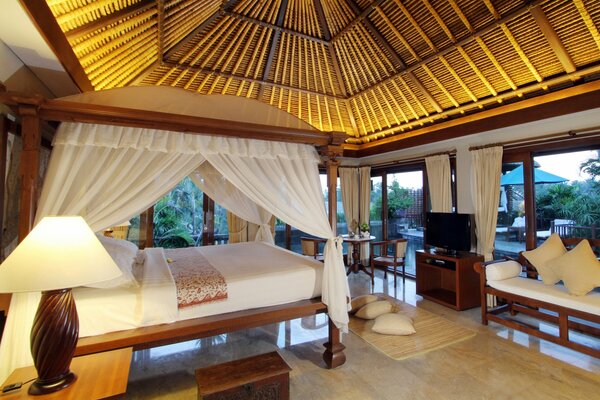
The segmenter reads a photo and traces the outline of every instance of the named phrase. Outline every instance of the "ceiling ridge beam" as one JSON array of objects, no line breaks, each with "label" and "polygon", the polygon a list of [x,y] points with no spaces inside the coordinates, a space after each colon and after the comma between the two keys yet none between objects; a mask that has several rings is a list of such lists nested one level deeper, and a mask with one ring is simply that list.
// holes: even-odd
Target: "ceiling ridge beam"
[{"label": "ceiling ridge beam", "polygon": [[[363,11],[355,12],[356,15],[354,19],[347,24],[343,29],[331,38],[332,43],[336,41],[343,35],[348,31],[353,28],[354,25],[363,19],[369,14],[377,7],[386,0],[376,0],[369,4]],[[352,3],[348,5],[352,7]],[[347,3],[351,3],[351,0]]]},{"label": "ceiling ridge beam", "polygon": [[[270,47],[262,77],[262,81],[267,81],[272,64],[276,49],[279,43],[281,35],[281,30],[273,30],[271,37],[271,47]],[[288,5],[288,0],[283,0],[281,1],[276,22],[276,27],[282,28],[283,22]],[[264,85],[261,85],[259,91],[258,97],[259,101],[263,96],[264,92]]]},{"label": "ceiling ridge beam", "polygon": [[158,59],[162,59],[164,51],[164,24],[165,0],[157,0],[157,35]]},{"label": "ceiling ridge beam", "polygon": [[[516,97],[520,97],[528,93],[539,90],[545,90],[549,87],[561,84],[572,80],[580,75],[586,75],[600,73],[600,65],[596,65],[542,82],[535,82],[529,85],[513,91],[508,91],[500,94],[494,98],[486,98],[473,103],[469,103],[456,108],[448,109],[442,113],[433,115],[428,117],[424,117],[419,120],[414,121],[364,136],[360,137],[360,142],[352,139],[350,143],[359,144],[371,140],[380,139],[383,137],[391,135],[399,131],[410,129],[417,125],[421,126],[425,123],[431,123],[437,120],[447,118],[453,115],[462,114],[474,108],[481,108],[488,104],[494,104],[501,100],[503,101],[509,98]],[[600,81],[593,81],[594,85],[598,85]],[[573,86],[574,90],[580,86]],[[535,97],[528,99],[533,101]],[[517,101],[516,105],[521,104]],[[552,94],[553,92],[547,93]],[[492,111],[493,109],[487,110]]]},{"label": "ceiling ridge beam", "polygon": [[[237,13],[228,11],[224,11],[223,14],[230,17],[243,21],[269,28],[275,31],[284,32],[289,34],[295,36],[312,41],[322,44],[326,44],[328,42],[326,40],[305,34],[291,29],[285,28],[263,21],[253,18]],[[287,2],[287,0],[284,1]]]},{"label": "ceiling ridge beam", "polygon": [[223,15],[224,12],[229,10],[235,7],[235,5],[241,0],[228,0],[221,5],[221,7],[217,10],[203,22],[197,27],[189,33],[184,37],[164,55],[163,60],[167,60],[181,49],[185,44],[191,40],[201,32],[203,31],[218,18]]},{"label": "ceiling ridge beam", "polygon": [[126,19],[135,14],[141,13],[153,7],[157,3],[153,0],[142,0],[142,1],[121,9],[120,10],[95,20],[79,27],[70,30],[64,33],[68,40],[73,40],[74,38],[84,36],[97,30],[103,28],[121,20]]},{"label": "ceiling ridge beam", "polygon": [[538,27],[542,32],[548,43],[566,72],[569,73],[575,72],[577,68],[567,50],[549,21],[546,15],[539,5],[537,5],[529,10],[534,19]]},{"label": "ceiling ridge beam", "polygon": [[21,3],[41,34],[68,74],[82,92],[94,90],[93,86],[62,30],[45,0],[21,0]]},{"label": "ceiling ridge beam", "polygon": [[500,28],[500,26],[528,12],[532,8],[544,2],[546,0],[533,0],[533,1],[509,14],[499,20],[496,20],[480,30],[474,32],[470,35],[448,47],[433,54],[406,68],[406,69],[399,71],[394,75],[379,82],[365,89],[350,96],[351,98],[358,96],[390,81],[395,79],[400,76],[410,73],[417,69],[423,65],[435,60],[455,50],[468,44],[495,29]]},{"label": "ceiling ridge beam", "polygon": [[197,67],[187,64],[181,64],[174,62],[163,61],[162,66],[169,67],[173,70],[176,69],[186,69],[192,71],[197,71],[201,73],[218,76],[224,78],[230,78],[257,84],[261,84],[285,89],[303,93],[325,97],[338,100],[346,100],[346,98],[344,97],[301,88],[262,80],[249,77],[242,75],[227,73],[206,68]]}]

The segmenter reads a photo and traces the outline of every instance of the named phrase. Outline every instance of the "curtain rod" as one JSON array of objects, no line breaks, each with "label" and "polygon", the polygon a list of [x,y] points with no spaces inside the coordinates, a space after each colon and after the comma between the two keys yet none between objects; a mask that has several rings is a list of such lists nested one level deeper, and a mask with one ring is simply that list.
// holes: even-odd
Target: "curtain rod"
[{"label": "curtain rod", "polygon": [[452,151],[442,151],[444,152],[439,152],[426,155],[422,158],[425,158],[437,156],[442,155],[446,155],[450,156],[454,154],[457,151],[450,152]]},{"label": "curtain rod", "polygon": [[516,140],[505,143],[504,146],[507,149],[515,149],[527,146],[541,142],[543,142],[549,139],[556,139],[556,141],[574,140],[587,138],[594,137],[600,135],[600,127],[586,128],[588,129],[571,130],[564,132],[551,134],[538,137],[528,140]]},{"label": "curtain rod", "polygon": [[448,154],[450,158],[455,157],[456,155],[456,149],[431,154],[427,154],[411,157],[413,158],[385,162],[378,164],[371,164],[371,167],[377,169],[394,166],[399,166],[412,164],[420,162],[424,162],[425,158],[431,156],[437,155]]},{"label": "curtain rod", "polygon": [[492,143],[488,144],[479,146],[475,146],[469,147],[469,151],[481,150],[482,149],[494,147],[503,147],[503,144],[501,143]]}]

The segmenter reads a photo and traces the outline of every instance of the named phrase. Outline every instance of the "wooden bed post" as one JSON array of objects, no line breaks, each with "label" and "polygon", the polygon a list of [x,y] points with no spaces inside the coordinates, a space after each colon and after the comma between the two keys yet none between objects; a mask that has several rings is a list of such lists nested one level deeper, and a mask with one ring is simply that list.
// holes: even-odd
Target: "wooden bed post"
[{"label": "wooden bed post", "polygon": [[19,113],[22,119],[22,135],[23,147],[20,164],[21,191],[20,198],[19,221],[19,243],[23,240],[31,230],[33,226],[38,197],[39,171],[41,143],[41,137],[40,120],[38,116],[38,106],[34,104],[27,104],[19,106]]},{"label": "wooden bed post", "polygon": [[321,153],[327,157],[326,162],[328,190],[328,208],[330,223],[334,236],[337,235],[337,182],[339,162],[337,158],[342,155],[343,151],[342,146],[327,146]]},{"label": "wooden bed post", "polygon": [[346,357],[343,351],[345,347],[340,340],[340,332],[338,328],[330,318],[328,320],[328,341],[324,345],[325,349],[326,349],[323,355],[323,358],[328,368],[332,369],[340,366],[344,364],[346,360]]}]

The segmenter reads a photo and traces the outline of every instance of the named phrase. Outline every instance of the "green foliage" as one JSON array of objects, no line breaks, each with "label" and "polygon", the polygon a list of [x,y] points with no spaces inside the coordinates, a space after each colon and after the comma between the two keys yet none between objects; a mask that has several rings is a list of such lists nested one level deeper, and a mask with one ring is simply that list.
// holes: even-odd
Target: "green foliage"
[{"label": "green foliage", "polygon": [[388,185],[388,217],[391,218],[395,217],[399,211],[406,210],[411,207],[414,203],[410,190],[406,188],[401,187],[397,181],[393,181],[391,185]]},{"label": "green foliage", "polygon": [[539,218],[549,221],[559,218],[568,218],[565,214],[566,208],[567,205],[576,199],[577,195],[577,187],[565,184],[554,184],[550,185],[536,185],[536,210]]},{"label": "green foliage", "polygon": [[155,246],[168,248],[185,247],[191,246],[195,244],[194,237],[201,237],[202,229],[202,218],[203,212],[202,208],[203,194],[193,183],[190,179],[186,177],[172,191],[167,194],[155,204],[154,219],[154,240]]},{"label": "green foliage", "polygon": [[[401,187],[397,181],[393,181],[388,187],[388,218],[396,218],[398,212],[405,210],[413,206],[414,202],[411,192],[408,188]],[[381,183],[374,183],[371,195],[370,220],[373,221],[377,221],[381,220],[382,210],[382,194]]]},{"label": "green foliage", "polygon": [[584,162],[580,164],[580,170],[591,175],[593,180],[596,181],[596,179],[600,177],[600,160],[597,156],[596,158],[591,158]]},{"label": "green foliage", "polygon": [[571,185],[566,184],[544,185],[539,185],[536,189],[536,210],[539,218],[549,221],[559,218],[568,219],[575,221],[577,225],[585,226],[589,226],[593,224],[600,225],[600,187],[597,182],[590,180],[584,182],[576,182]]}]

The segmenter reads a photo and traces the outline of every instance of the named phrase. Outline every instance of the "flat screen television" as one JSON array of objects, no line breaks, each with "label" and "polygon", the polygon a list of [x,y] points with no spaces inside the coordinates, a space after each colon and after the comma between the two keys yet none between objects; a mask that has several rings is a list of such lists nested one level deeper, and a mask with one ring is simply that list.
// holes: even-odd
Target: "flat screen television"
[{"label": "flat screen television", "polygon": [[455,213],[427,212],[425,224],[425,244],[436,248],[444,252],[453,253],[464,251],[470,251],[474,240],[474,226],[472,214]]}]

